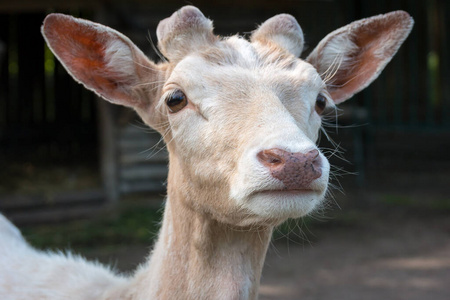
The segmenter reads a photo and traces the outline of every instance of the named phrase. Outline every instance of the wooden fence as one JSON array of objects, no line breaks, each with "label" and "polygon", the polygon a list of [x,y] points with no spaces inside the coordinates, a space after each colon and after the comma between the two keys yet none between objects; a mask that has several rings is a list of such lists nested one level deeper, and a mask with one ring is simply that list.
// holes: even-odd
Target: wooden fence
[{"label": "wooden fence", "polygon": [[97,138],[96,122],[97,118],[95,96],[73,81],[44,44],[40,31],[40,26],[45,15],[44,13],[0,15],[0,39],[7,47],[1,63],[0,80],[0,139],[2,154],[19,154],[26,157],[30,148],[34,149],[39,148],[43,153],[43,157],[61,152],[62,157],[68,157],[76,155],[78,149],[87,145],[95,145]]},{"label": "wooden fence", "polygon": [[[163,151],[153,156],[146,151],[158,141],[159,137],[136,127],[137,121],[132,117],[125,122],[118,122],[125,114],[122,110],[114,115],[110,108],[98,109],[96,97],[72,80],[44,44],[39,29],[47,9],[38,12],[18,13],[0,13],[0,40],[5,46],[4,54],[0,59],[0,161],[30,155],[39,148],[42,157],[53,158],[58,155],[60,161],[67,159],[85,159],[88,151],[97,158],[98,148],[103,145],[101,158],[106,189],[112,198],[133,191],[163,189],[166,173],[166,155]],[[219,34],[249,33],[261,22],[277,13],[288,12],[296,17],[304,30],[308,49],[304,56],[329,32],[354,20],[398,9],[406,10],[415,18],[415,25],[412,34],[382,75],[371,87],[344,106],[355,108],[348,111],[364,113],[351,115],[349,123],[371,123],[370,131],[360,133],[367,136],[379,130],[434,131],[450,131],[450,68],[449,57],[450,3],[443,0],[421,1],[417,0],[369,1],[346,0],[312,1],[283,1],[253,0],[243,3],[236,1],[212,1],[201,0],[196,3],[208,17],[212,18]],[[68,13],[105,23],[125,33],[147,53],[156,58],[149,39],[156,41],[155,30],[158,22],[185,3],[174,1],[159,1],[155,4],[136,1],[131,5],[124,1],[117,1],[98,10],[73,10]],[[100,138],[98,134],[99,115],[103,118],[100,122]],[[363,165],[365,155],[361,154],[360,159]]]}]

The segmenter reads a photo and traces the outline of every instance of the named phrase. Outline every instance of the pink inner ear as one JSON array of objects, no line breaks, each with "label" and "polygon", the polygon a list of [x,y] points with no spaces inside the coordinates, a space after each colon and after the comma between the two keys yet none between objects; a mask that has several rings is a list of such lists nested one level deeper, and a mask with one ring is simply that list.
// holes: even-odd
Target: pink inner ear
[{"label": "pink inner ear", "polygon": [[82,20],[75,19],[68,16],[58,14],[48,15],[44,23],[43,31],[48,43],[52,50],[75,79],[83,84],[89,89],[93,90],[103,97],[112,102],[127,105],[130,101],[130,94],[127,90],[127,84],[132,85],[129,75],[108,65],[106,54],[106,48],[110,41],[121,40],[121,38],[108,31],[100,25]]},{"label": "pink inner ear", "polygon": [[378,72],[378,68],[380,64],[381,59],[375,58],[373,53],[377,48],[373,46],[362,50],[364,51],[350,58],[350,60],[354,62],[350,68],[340,69],[335,75],[328,89],[331,96],[335,101],[337,103],[341,103],[340,99],[347,99],[365,87]]},{"label": "pink inner ear", "polygon": [[390,13],[388,17],[371,18],[361,24],[353,29],[353,33],[350,37],[359,50],[354,53],[350,53],[347,60],[351,63],[340,69],[335,75],[328,89],[335,102],[339,103],[347,99],[364,88],[376,78],[385,66],[391,59],[411,29],[412,23],[411,19],[408,14],[401,12]]},{"label": "pink inner ear", "polygon": [[[385,38],[392,29],[384,27],[385,28],[376,28],[373,30],[361,30],[355,34],[353,42],[358,46],[359,51],[348,58],[351,64],[348,68],[343,68],[338,71],[332,83],[332,87],[328,88],[333,99],[340,99],[349,97],[365,87],[370,81],[376,77],[383,66],[385,61],[390,59],[391,54],[389,50],[389,41]],[[383,51],[379,50],[384,47]]]},{"label": "pink inner ear", "polygon": [[102,42],[102,39],[95,30],[87,30],[89,25],[82,26],[69,17],[58,15],[52,18],[48,18],[44,24],[44,28],[47,39],[52,49],[73,75],[79,80],[89,85],[91,77],[86,70],[95,71],[104,70],[106,65],[104,60],[105,52],[105,47]]}]

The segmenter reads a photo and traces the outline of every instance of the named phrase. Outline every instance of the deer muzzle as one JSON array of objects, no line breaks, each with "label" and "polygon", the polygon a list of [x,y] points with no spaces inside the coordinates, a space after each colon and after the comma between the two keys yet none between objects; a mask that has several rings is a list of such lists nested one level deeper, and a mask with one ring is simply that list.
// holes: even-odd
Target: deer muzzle
[{"label": "deer muzzle", "polygon": [[311,183],[316,179],[320,178],[322,174],[322,159],[317,148],[306,153],[294,153],[276,148],[261,151],[256,155],[262,165],[269,169],[271,175],[282,182],[287,190],[305,190],[310,189]]}]

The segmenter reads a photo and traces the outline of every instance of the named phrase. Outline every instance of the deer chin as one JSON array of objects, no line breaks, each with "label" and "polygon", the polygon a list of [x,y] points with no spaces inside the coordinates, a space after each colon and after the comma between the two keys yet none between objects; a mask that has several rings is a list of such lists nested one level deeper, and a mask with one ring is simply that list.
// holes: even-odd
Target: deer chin
[{"label": "deer chin", "polygon": [[251,225],[269,225],[276,226],[290,218],[299,218],[308,214],[318,208],[325,198],[326,188],[321,188],[317,186],[309,189],[294,190],[278,189],[266,189],[255,191],[241,201],[241,207],[247,212],[247,216],[240,225],[246,226]]},{"label": "deer chin", "polygon": [[311,190],[280,190],[262,191],[254,194],[248,199],[249,203],[249,207],[255,214],[266,217],[279,219],[283,221],[289,218],[298,218],[306,215],[313,211],[324,199],[324,192],[322,191],[309,189]]}]

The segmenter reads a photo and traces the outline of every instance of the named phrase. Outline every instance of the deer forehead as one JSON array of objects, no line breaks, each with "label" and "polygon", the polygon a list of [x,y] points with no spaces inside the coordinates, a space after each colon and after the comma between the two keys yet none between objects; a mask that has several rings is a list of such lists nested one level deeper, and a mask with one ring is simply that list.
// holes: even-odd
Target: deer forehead
[{"label": "deer forehead", "polygon": [[293,56],[281,48],[264,46],[258,43],[251,43],[240,37],[234,36],[216,43],[215,45],[188,55],[177,64],[170,75],[163,89],[163,93],[176,88],[182,89],[193,103],[206,109],[233,105],[242,109],[244,105],[252,101],[263,102],[274,98],[286,105],[297,105],[299,109],[310,109],[313,105],[317,94],[326,90],[325,85],[314,67],[308,63]]}]

